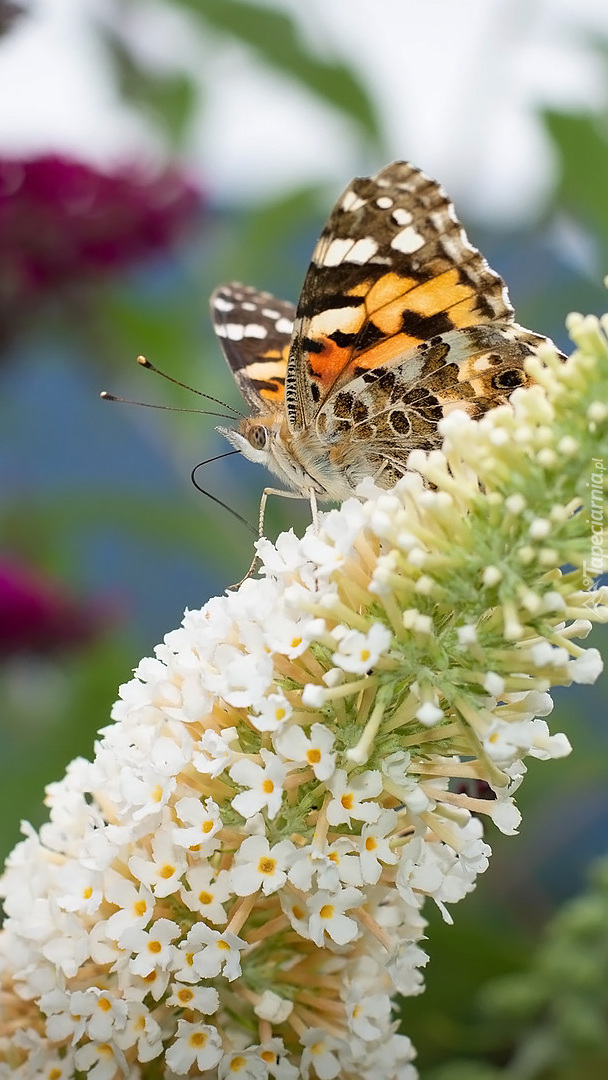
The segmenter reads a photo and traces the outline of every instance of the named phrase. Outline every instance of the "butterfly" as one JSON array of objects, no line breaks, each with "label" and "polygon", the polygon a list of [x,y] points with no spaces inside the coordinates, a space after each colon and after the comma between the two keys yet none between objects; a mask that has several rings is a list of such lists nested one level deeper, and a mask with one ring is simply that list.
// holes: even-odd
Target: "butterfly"
[{"label": "butterfly", "polygon": [[391,488],[406,471],[409,452],[418,447],[429,451],[442,445],[438,422],[455,408],[475,418],[507,401],[514,389],[530,382],[523,361],[547,338],[522,328],[516,321],[504,282],[469,241],[442,186],[409,163],[397,160],[372,177],[355,178],[338,200],[314,250],[297,306],[245,285],[227,284],[215,290],[210,301],[214,328],[230,368],[252,412],[236,429],[217,428],[245,457],[266,466],[292,494],[316,500],[341,501],[353,494],[362,479],[371,476],[379,487]]}]

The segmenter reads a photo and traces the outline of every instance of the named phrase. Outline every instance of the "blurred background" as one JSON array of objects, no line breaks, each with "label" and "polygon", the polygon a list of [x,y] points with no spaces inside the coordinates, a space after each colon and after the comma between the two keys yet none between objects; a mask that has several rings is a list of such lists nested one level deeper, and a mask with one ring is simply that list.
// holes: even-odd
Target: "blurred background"
[{"label": "blurred background", "polygon": [[[605,311],[602,277],[608,270],[608,6],[605,0],[165,0],[0,0],[0,854],[18,839],[20,818],[41,822],[43,789],[77,753],[91,756],[95,731],[105,723],[119,684],[183,614],[241,577],[251,561],[251,536],[229,514],[191,486],[191,467],[227,449],[211,417],[100,402],[99,390],[190,410],[206,403],[137,366],[140,352],[168,373],[239,408],[242,403],[210,329],[207,298],[215,285],[235,278],[296,301],[313,245],[337,196],[350,179],[404,156],[439,178],[452,196],[473,240],[506,278],[520,321],[568,348],[563,326],[568,310]],[[570,759],[533,768],[521,799],[525,819],[520,837],[496,841],[496,858],[476,894],[456,910],[456,928],[431,927],[428,995],[405,1005],[405,1028],[418,1045],[423,1078],[491,1076],[484,1068],[511,1060],[513,1031],[488,1020],[483,1007],[485,981],[525,968],[539,935],[562,903],[585,887],[586,865],[605,850],[608,819],[607,678],[596,686],[558,694],[552,727],[567,732],[576,750]],[[233,456],[198,471],[199,483],[254,523],[265,478],[262,471]],[[274,499],[267,521],[269,535],[308,524],[307,508]],[[537,1070],[512,1073],[518,1077],[608,1076],[608,1056],[600,1054],[584,1071]],[[606,650],[608,633],[595,631],[595,645]]]}]

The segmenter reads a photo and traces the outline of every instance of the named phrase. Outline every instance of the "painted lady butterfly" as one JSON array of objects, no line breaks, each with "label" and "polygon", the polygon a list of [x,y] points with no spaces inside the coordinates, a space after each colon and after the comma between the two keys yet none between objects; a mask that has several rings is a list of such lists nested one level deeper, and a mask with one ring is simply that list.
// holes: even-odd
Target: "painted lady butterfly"
[{"label": "painted lady butterfly", "polygon": [[475,418],[507,400],[514,389],[530,381],[523,368],[524,360],[545,338],[517,325],[504,283],[469,241],[444,190],[422,172],[406,162],[393,162],[372,178],[355,178],[338,201],[316,246],[297,308],[266,293],[234,283],[216,289],[211,301],[215,329],[232,372],[254,415],[242,421],[237,430],[217,428],[248,459],[263,464],[293,492],[312,500],[342,500],[351,495],[362,478],[371,476],[380,487],[390,488],[406,472],[408,455],[413,448],[433,449],[441,444],[437,423],[452,409],[462,409]]}]

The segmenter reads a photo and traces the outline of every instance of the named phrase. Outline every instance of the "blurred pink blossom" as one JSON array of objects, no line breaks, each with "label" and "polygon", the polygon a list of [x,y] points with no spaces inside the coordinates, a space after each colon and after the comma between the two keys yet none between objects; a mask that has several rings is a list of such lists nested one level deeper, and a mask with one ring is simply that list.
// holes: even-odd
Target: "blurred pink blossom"
[{"label": "blurred pink blossom", "polygon": [[42,294],[52,293],[101,272],[112,272],[170,247],[200,214],[203,201],[200,192],[173,168],[151,177],[136,167],[125,167],[112,172],[103,172],[92,166],[61,156],[49,154],[30,159],[0,158],[0,318],[5,314],[12,323],[15,306],[21,310]]},{"label": "blurred pink blossom", "polygon": [[39,571],[7,555],[0,555],[0,660],[13,656],[27,654],[41,654],[46,655],[85,644],[99,636],[117,619],[118,611],[108,602],[92,600],[81,600],[70,594],[64,586],[49,579]]}]

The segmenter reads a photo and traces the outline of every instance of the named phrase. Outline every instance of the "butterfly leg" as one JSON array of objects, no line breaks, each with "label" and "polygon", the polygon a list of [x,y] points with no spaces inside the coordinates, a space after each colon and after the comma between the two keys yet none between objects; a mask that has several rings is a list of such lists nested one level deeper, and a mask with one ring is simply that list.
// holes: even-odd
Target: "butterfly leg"
[{"label": "butterfly leg", "polygon": [[315,534],[319,533],[318,507],[316,494],[313,488],[309,488],[308,495],[310,505],[312,522]]},{"label": "butterfly leg", "polygon": [[[274,495],[281,497],[293,499],[300,499],[308,497],[310,501],[312,515],[315,531],[318,531],[318,518],[316,497],[313,489],[310,489],[307,497],[297,492],[292,492],[281,489],[265,488],[261,496],[258,520],[258,538],[264,537],[264,524],[266,507],[267,501],[269,496]],[[228,588],[237,589],[253,574],[260,556],[256,553],[247,572],[241,580]]]}]

